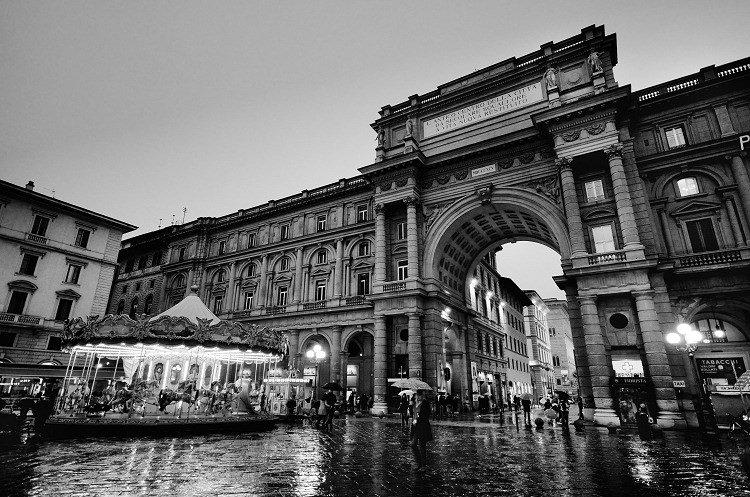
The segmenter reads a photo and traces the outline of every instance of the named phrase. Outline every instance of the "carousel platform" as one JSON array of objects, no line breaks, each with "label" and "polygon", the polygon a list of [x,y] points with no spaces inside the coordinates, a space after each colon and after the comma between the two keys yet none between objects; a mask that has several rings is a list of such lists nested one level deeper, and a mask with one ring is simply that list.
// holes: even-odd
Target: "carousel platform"
[{"label": "carousel platform", "polygon": [[62,439],[100,437],[116,438],[133,437],[167,437],[221,433],[236,433],[269,431],[273,429],[280,417],[263,415],[194,415],[187,417],[159,416],[145,416],[135,415],[130,417],[126,415],[109,414],[100,417],[60,415],[48,418],[44,427],[44,439]]}]

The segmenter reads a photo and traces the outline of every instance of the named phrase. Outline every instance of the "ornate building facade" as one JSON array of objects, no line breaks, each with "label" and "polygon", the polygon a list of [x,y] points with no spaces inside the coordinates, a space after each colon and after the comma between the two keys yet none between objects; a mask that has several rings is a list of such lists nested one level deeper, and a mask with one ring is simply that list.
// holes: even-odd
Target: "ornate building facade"
[{"label": "ornate building facade", "polygon": [[[395,105],[385,105],[372,125],[378,136],[375,162],[360,168],[359,176],[219,218],[206,218],[130,240],[123,252],[125,270],[119,275],[109,310],[140,310],[150,295],[153,308],[162,309],[197,283],[203,299],[221,316],[281,327],[290,333],[292,367],[309,372],[304,353],[312,342],[324,344],[331,359],[320,366],[321,375],[374,395],[375,409],[385,409],[392,394],[389,380],[409,375],[469,396],[478,371],[471,366],[481,354],[474,339],[489,319],[474,309],[473,273],[488,253],[511,241],[526,240],[544,244],[560,253],[561,270],[555,281],[565,291],[586,417],[601,423],[618,422],[624,397],[645,404],[662,427],[696,426],[702,384],[721,402],[750,360],[747,338],[749,277],[750,183],[742,139],[750,129],[750,60],[710,68],[636,93],[616,82],[617,41],[600,26],[590,26],[565,41],[545,44],[531,54],[508,59]],[[703,331],[705,341],[690,356],[665,342],[665,335],[683,321]],[[136,298],[133,285],[151,271],[156,282]],[[157,267],[151,264],[156,252],[162,255]]]}]

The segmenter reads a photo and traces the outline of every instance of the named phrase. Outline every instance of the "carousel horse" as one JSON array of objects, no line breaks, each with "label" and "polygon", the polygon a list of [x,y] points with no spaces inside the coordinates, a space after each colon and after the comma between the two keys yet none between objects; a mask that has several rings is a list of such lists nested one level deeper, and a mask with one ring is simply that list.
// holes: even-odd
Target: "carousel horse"
[{"label": "carousel horse", "polygon": [[196,401],[196,407],[198,411],[203,411],[205,415],[215,414],[214,408],[217,398],[217,392],[210,388],[202,388],[198,390],[198,395]]},{"label": "carousel horse", "polygon": [[166,388],[161,391],[158,398],[159,411],[166,413],[166,408],[173,402],[180,402],[188,403],[188,409],[195,404],[199,391],[195,388],[196,384],[195,381],[182,381],[178,386],[177,392],[169,388]]},{"label": "carousel horse", "polygon": [[125,386],[118,390],[115,395],[113,400],[109,404],[110,408],[119,407],[121,408],[122,412],[128,412],[132,406],[133,396],[134,392],[134,388],[130,388],[130,389]]},{"label": "carousel horse", "polygon": [[113,385],[110,384],[103,390],[102,395],[100,400],[102,404],[108,404],[115,398],[116,391]]}]

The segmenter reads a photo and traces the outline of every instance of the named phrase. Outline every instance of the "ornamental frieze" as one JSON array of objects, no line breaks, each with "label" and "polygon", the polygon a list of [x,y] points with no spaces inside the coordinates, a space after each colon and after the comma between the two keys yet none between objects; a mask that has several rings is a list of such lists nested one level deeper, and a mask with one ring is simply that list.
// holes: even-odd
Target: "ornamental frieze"
[{"label": "ornamental frieze", "polygon": [[560,204],[560,190],[557,175],[547,177],[528,182],[522,185],[525,188],[531,189],[545,196],[557,204]]},{"label": "ornamental frieze", "polygon": [[424,222],[425,234],[429,233],[430,230],[434,223],[441,214],[452,205],[456,202],[454,201],[448,201],[428,206],[424,206],[423,210]]}]

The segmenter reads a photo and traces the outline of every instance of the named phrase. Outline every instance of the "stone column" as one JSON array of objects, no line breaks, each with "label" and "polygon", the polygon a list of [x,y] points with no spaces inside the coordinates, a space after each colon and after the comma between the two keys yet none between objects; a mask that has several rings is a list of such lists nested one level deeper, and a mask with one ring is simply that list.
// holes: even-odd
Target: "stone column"
[{"label": "stone column", "polygon": [[258,307],[265,307],[267,303],[267,285],[268,263],[268,255],[264,254],[262,257],[261,266],[260,281],[259,296],[258,301],[260,305]]},{"label": "stone column", "polygon": [[382,285],[386,279],[386,240],[385,217],[385,209],[383,204],[376,204],[374,208],[376,216],[375,235],[375,252],[374,285]]},{"label": "stone column", "polygon": [[301,359],[301,355],[299,352],[299,339],[300,331],[296,329],[288,330],[289,340],[289,352],[290,362],[289,369],[299,368],[303,365]]},{"label": "stone column", "polygon": [[727,155],[725,158],[730,161],[733,175],[739,187],[738,192],[743,213],[745,218],[750,215],[750,177],[744,162],[745,152],[741,152],[734,155]]},{"label": "stone column", "polygon": [[608,147],[603,150],[608,159],[610,171],[615,197],[618,218],[620,223],[625,249],[643,249],[638,232],[634,212],[633,205],[625,172],[622,161],[623,147],[621,143],[617,143]]},{"label": "stone column", "polygon": [[373,414],[380,411],[387,414],[387,341],[386,316],[375,316],[374,319],[374,373],[374,389]]},{"label": "stone column", "polygon": [[[191,267],[189,270],[187,280],[186,289],[184,297],[185,297],[189,296],[191,292],[191,287],[194,285],[193,280],[195,276],[195,272],[194,268]],[[202,301],[203,299],[203,295],[199,295]]]},{"label": "stone column", "polygon": [[340,238],[336,240],[336,259],[335,264],[334,287],[334,297],[339,299],[342,295],[343,271],[343,239]]},{"label": "stone column", "polygon": [[230,273],[228,282],[227,309],[229,312],[233,312],[236,306],[235,303],[235,288],[236,266],[236,262],[232,262],[230,266]]},{"label": "stone column", "polygon": [[575,181],[572,170],[572,158],[565,157],[556,160],[555,163],[559,167],[561,180],[561,185],[563,200],[570,238],[571,248],[571,258],[587,256],[587,252],[583,235],[583,230],[576,190]]},{"label": "stone column", "polygon": [[331,354],[331,361],[330,365],[331,369],[331,381],[341,384],[341,355],[342,345],[341,347],[342,330],[342,326],[334,326],[332,329]]},{"label": "stone column", "polygon": [[409,278],[418,278],[419,274],[418,234],[417,227],[417,206],[418,202],[417,198],[413,196],[408,196],[404,201],[407,207],[407,245],[408,267]]},{"label": "stone column", "polygon": [[168,302],[167,301],[167,290],[169,279],[165,274],[161,281],[161,286],[159,296],[159,300],[158,305],[154,308],[158,311],[153,314],[157,315],[167,309]]},{"label": "stone column", "polygon": [[666,246],[667,254],[671,258],[674,254],[674,248],[670,230],[669,227],[668,218],[665,209],[659,209],[658,212],[659,217],[664,241]]},{"label": "stone column", "polygon": [[613,407],[614,403],[609,382],[612,370],[605,348],[595,297],[579,297],[580,310],[585,340],[585,348],[590,376],[591,388],[595,406],[594,421],[600,424],[606,425],[611,422],[619,426],[620,421]]},{"label": "stone column", "polygon": [[302,259],[303,253],[303,248],[299,246],[296,250],[295,280],[294,290],[294,294],[293,303],[299,303],[302,298],[302,286],[303,276],[302,272],[303,268],[303,263]]},{"label": "stone column", "polygon": [[671,371],[665,345],[665,336],[661,329],[655,305],[653,291],[632,292],[636,302],[636,306],[647,364],[648,374],[653,384],[658,409],[657,418],[657,424],[664,428],[673,428],[677,424],[684,428],[684,416],[680,415],[672,380]]},{"label": "stone column", "polygon": [[408,319],[408,341],[407,350],[409,358],[409,378],[423,378],[423,362],[422,339],[420,316],[418,313],[407,313]]},{"label": "stone column", "polygon": [[727,194],[724,198],[725,206],[734,237],[735,242],[733,247],[742,247],[747,246],[743,236],[734,206],[733,197]]}]

